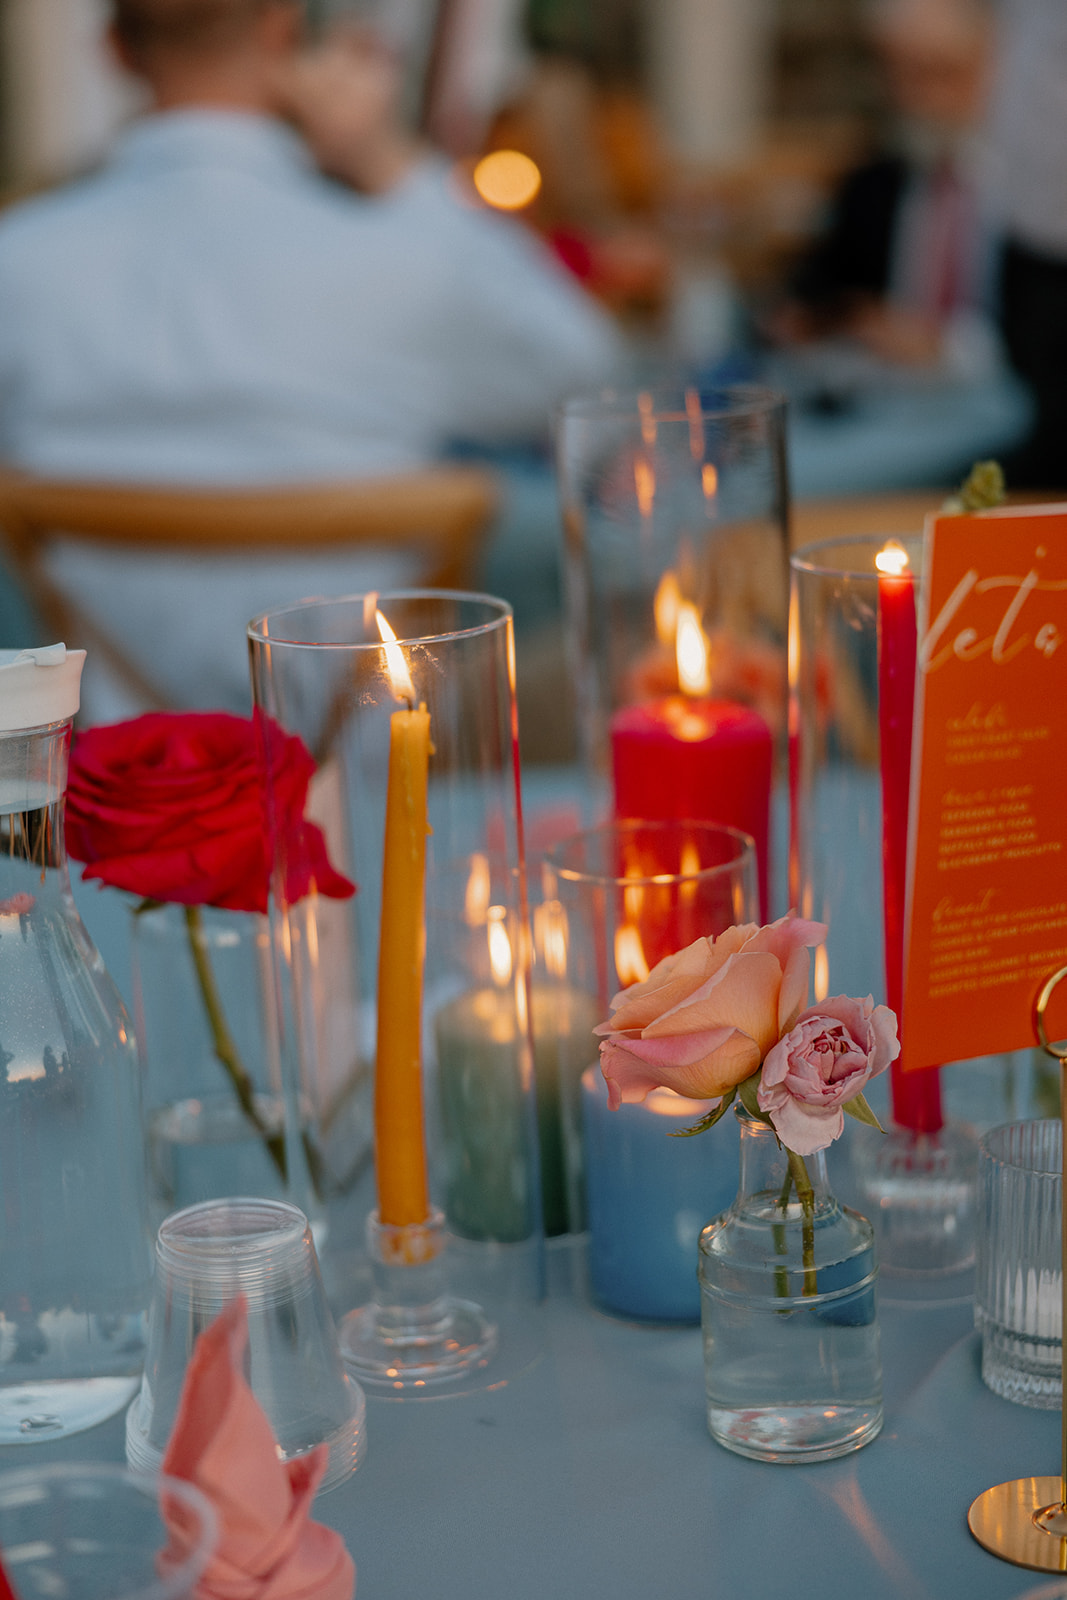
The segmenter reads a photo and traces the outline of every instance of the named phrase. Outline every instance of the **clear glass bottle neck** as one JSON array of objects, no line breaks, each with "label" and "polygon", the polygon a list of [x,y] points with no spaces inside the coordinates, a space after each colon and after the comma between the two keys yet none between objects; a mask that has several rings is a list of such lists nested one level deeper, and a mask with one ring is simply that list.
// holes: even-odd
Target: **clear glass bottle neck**
[{"label": "clear glass bottle neck", "polygon": [[69,883],[64,835],[65,796],[72,723],[67,720],[36,728],[0,733],[0,900],[22,893],[41,894],[52,885],[61,890]]},{"label": "clear glass bottle neck", "polygon": [[[791,1174],[788,1152],[780,1143],[773,1128],[753,1117],[740,1105],[735,1111],[741,1130],[741,1155],[740,1198],[753,1197],[762,1194],[780,1195],[787,1191],[787,1183],[796,1198],[795,1174]],[[817,1203],[831,1199],[824,1150],[802,1158]]]}]

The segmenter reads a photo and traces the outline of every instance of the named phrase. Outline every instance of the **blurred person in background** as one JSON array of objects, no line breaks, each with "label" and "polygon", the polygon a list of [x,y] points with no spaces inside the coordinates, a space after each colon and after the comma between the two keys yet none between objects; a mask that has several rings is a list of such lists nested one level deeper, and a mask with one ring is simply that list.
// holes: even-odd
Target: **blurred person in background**
[{"label": "blurred person in background", "polygon": [[1001,0],[991,127],[998,220],[1005,237],[1000,289],[1002,329],[1011,361],[1032,392],[1036,410],[1034,426],[1022,448],[1005,463],[1010,485],[1043,489],[1067,488],[1067,4],[1062,0]]},{"label": "blurred person in background", "polygon": [[890,136],[883,149],[846,175],[832,201],[823,234],[792,272],[786,301],[770,320],[771,336],[788,343],[843,335],[887,363],[964,378],[980,378],[997,367],[998,347],[991,310],[992,238],[986,211],[981,130],[991,63],[991,17],[984,0],[877,0],[870,13],[874,38],[883,63],[892,110]]},{"label": "blurred person in background", "polygon": [[455,438],[496,441],[544,433],[550,408],[568,391],[598,380],[612,367],[615,343],[606,320],[524,228],[472,205],[452,183],[450,169],[407,138],[397,119],[398,71],[385,55],[354,35],[301,54],[301,10],[294,0],[114,0],[112,38],[123,63],[149,86],[153,110],[129,127],[109,163],[95,176],[12,209],[0,221],[0,457],[35,471],[96,477],[235,483],[388,472],[426,463]]},{"label": "blurred person in background", "polygon": [[[489,445],[546,434],[550,410],[565,394],[609,378],[618,354],[612,324],[525,227],[480,208],[454,181],[451,169],[404,134],[396,114],[400,73],[384,53],[352,33],[306,51],[297,0],[113,0],[111,39],[124,65],[147,84],[152,109],[128,128],[109,162],[96,175],[9,209],[0,220],[0,462],[39,474],[106,480],[243,485],[390,474],[425,465],[459,439]],[[199,566],[147,554],[116,559],[72,545],[58,550],[53,575],[103,627],[123,616],[127,648],[168,697],[190,705],[248,705],[243,624],[257,611],[310,592],[342,592],[406,581],[403,570],[369,571],[357,557],[310,558],[302,566],[205,558]],[[87,699],[97,718],[136,710],[111,688],[93,698],[90,671]]]}]

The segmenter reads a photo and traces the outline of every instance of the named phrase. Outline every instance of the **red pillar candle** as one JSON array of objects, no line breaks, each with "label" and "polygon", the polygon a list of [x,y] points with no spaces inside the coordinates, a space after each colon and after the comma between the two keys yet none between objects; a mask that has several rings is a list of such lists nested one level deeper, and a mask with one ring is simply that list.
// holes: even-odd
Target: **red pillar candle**
[{"label": "red pillar candle", "polygon": [[765,720],[752,709],[727,700],[697,699],[677,694],[621,708],[612,716],[610,724],[616,817],[625,818],[707,821],[736,827],[753,835],[756,845],[762,915],[768,916],[768,849],[773,737]]},{"label": "red pillar candle", "polygon": [[[907,556],[902,547],[891,541],[878,556],[878,670],[880,757],[882,792],[882,837],[884,932],[887,1003],[902,1021],[908,824],[910,796],[913,714],[917,657],[917,632],[914,576],[907,569]],[[934,1133],[943,1125],[938,1069],[906,1073],[903,1053],[891,1067],[891,1099],[893,1120],[900,1126],[922,1133]]]}]

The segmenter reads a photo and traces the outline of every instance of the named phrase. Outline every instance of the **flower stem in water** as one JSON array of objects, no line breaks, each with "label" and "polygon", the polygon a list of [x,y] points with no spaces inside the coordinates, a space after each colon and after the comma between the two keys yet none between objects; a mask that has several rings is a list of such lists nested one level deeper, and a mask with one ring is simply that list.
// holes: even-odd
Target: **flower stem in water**
[{"label": "flower stem in water", "polygon": [[287,1182],[287,1164],[284,1138],[281,1133],[271,1131],[263,1119],[256,1104],[253,1083],[241,1060],[227,1023],[203,935],[201,908],[197,906],[184,906],[184,912],[189,946],[211,1032],[215,1054],[228,1076],[243,1111],[258,1132],[283,1184]]}]

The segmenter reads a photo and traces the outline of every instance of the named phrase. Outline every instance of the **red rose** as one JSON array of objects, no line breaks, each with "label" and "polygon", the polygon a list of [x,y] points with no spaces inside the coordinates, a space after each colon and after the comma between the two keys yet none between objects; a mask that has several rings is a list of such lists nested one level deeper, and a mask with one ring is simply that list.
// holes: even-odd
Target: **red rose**
[{"label": "red rose", "polygon": [[[255,721],[222,712],[148,713],[126,722],[92,728],[77,735],[72,748],[66,808],[66,835],[69,854],[89,865],[84,875],[152,900],[265,912],[271,873],[271,849],[261,790],[260,755]],[[340,899],[354,893],[354,885],[330,865],[322,830],[304,818],[308,786],[316,765],[301,740],[273,725],[262,746],[270,766],[276,825],[283,845],[286,901],[291,904],[313,890]]]}]

